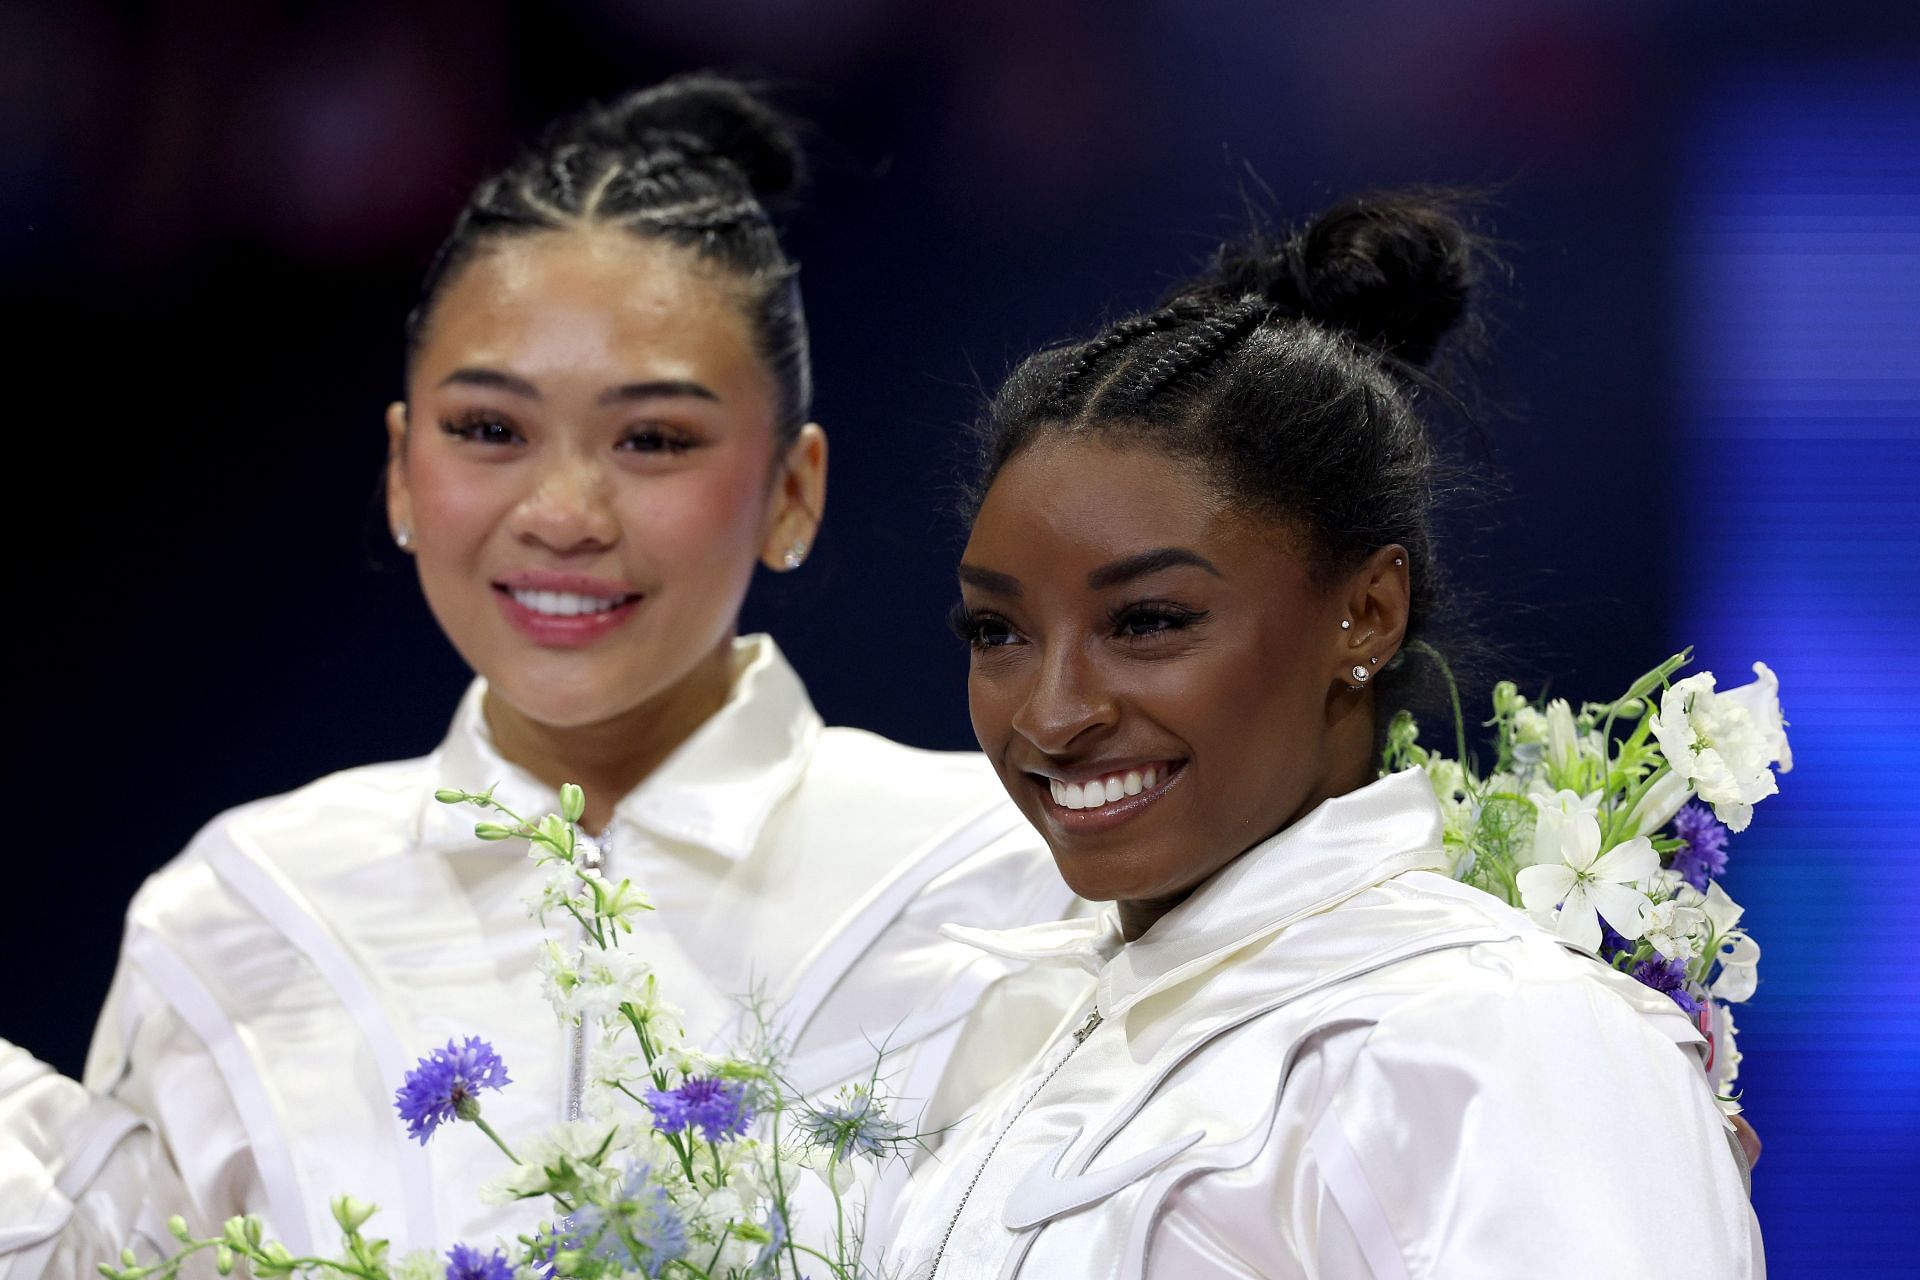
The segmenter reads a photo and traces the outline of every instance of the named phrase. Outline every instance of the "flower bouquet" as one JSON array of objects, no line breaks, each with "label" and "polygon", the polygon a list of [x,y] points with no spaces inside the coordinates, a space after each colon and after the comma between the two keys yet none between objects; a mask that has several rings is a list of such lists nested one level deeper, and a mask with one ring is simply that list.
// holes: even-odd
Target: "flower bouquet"
[{"label": "flower bouquet", "polygon": [[[481,1094],[510,1085],[507,1066],[481,1037],[452,1041],[421,1059],[396,1090],[395,1106],[410,1135],[425,1145],[442,1124],[473,1123],[502,1150],[504,1171],[482,1192],[497,1201],[545,1200],[553,1217],[509,1248],[455,1244],[442,1259],[426,1251],[391,1258],[388,1241],[364,1233],[376,1207],[345,1194],[330,1202],[343,1244],[334,1256],[296,1256],[268,1236],[259,1217],[232,1217],[218,1236],[199,1239],[179,1215],[168,1223],[181,1248],[145,1264],[129,1250],[99,1270],[110,1280],[172,1280],[188,1257],[209,1252],[223,1277],[241,1264],[257,1278],[329,1275],[369,1280],[608,1280],[635,1276],[730,1280],[821,1275],[847,1280],[860,1275],[860,1228],[843,1198],[852,1183],[850,1164],[901,1155],[924,1138],[886,1116],[877,1054],[873,1074],[824,1103],[801,1099],[781,1078],[782,1045],[756,1005],[748,1042],[731,1056],[706,1055],[683,1046],[678,1011],[663,1000],[647,964],[621,943],[651,906],[629,881],[610,882],[599,870],[599,849],[576,828],[586,802],[579,786],[561,788],[561,812],[530,821],[506,809],[487,792],[440,791],[441,803],[477,805],[491,816],[475,828],[483,840],[527,839],[543,880],[528,909],[569,936],[548,932],[540,965],[546,992],[559,1017],[576,1029],[576,1048],[594,1039],[573,1119],[527,1142],[508,1143],[483,1117]],[[835,1220],[831,1239],[818,1247],[794,1237],[795,1180],[818,1174],[831,1194]]]},{"label": "flower bouquet", "polygon": [[1742,910],[1716,882],[1726,868],[1728,835],[1747,829],[1755,803],[1778,790],[1774,771],[1789,772],[1792,764],[1774,673],[1757,662],[1755,682],[1722,692],[1710,671],[1669,682],[1690,660],[1691,650],[1675,655],[1642,677],[1617,701],[1573,706],[1559,698],[1537,706],[1506,681],[1493,690],[1494,759],[1484,774],[1470,753],[1456,686],[1453,695],[1456,753],[1452,758],[1418,745],[1418,723],[1404,711],[1389,726],[1383,764],[1388,773],[1418,766],[1428,773],[1441,804],[1453,875],[1526,911],[1561,938],[1672,998],[1695,1021],[1709,1042],[1707,1069],[1725,1111],[1739,1111],[1733,1090],[1740,1060],[1730,1006],[1754,993],[1760,949],[1740,926]]}]

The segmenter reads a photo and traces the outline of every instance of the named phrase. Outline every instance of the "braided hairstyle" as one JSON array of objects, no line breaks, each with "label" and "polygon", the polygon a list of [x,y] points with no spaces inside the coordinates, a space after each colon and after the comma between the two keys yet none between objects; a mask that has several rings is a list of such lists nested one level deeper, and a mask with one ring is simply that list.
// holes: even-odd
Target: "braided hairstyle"
[{"label": "braided hairstyle", "polygon": [[[1313,579],[1329,586],[1385,545],[1406,547],[1413,590],[1406,639],[1423,639],[1441,606],[1430,526],[1435,486],[1435,450],[1414,403],[1428,366],[1450,336],[1472,327],[1467,307],[1484,248],[1441,196],[1409,192],[1357,198],[1333,207],[1287,238],[1259,231],[1219,249],[1204,275],[1178,289],[1154,312],[1122,319],[1088,341],[1038,352],[1015,369],[979,424],[983,460],[972,496],[973,511],[1007,462],[1042,439],[1093,436],[1143,445],[1198,464],[1244,509],[1284,523],[1299,534]],[[1397,659],[1376,679],[1406,700],[1422,702],[1431,689],[1407,689],[1407,665]]]},{"label": "braided hairstyle", "polygon": [[427,271],[406,327],[409,364],[423,341],[438,299],[466,264],[489,245],[507,237],[604,226],[686,247],[734,276],[758,351],[773,375],[778,389],[777,443],[789,443],[809,418],[812,390],[808,337],[795,264],[786,255],[768,213],[798,186],[803,176],[802,157],[791,126],[746,85],[710,72],[680,75],[607,104],[594,104],[555,122],[510,166],[479,184]]}]

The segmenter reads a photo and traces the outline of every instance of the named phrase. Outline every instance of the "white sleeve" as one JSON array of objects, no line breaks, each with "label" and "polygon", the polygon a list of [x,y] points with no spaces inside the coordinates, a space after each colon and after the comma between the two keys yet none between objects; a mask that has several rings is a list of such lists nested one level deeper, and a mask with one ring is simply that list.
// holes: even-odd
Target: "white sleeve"
[{"label": "white sleeve", "polygon": [[1315,1222],[1295,1224],[1289,1235],[1312,1246],[1306,1274],[1325,1276],[1521,1278],[1650,1275],[1745,1277],[1765,1274],[1753,1214],[1724,1136],[1725,1124],[1703,1075],[1677,1045],[1600,984],[1575,979],[1436,993],[1401,1004],[1368,1031],[1352,1030],[1320,1048],[1329,1059],[1350,1058],[1318,1113],[1302,1117],[1306,1141],[1294,1196],[1283,1213],[1318,1205]]},{"label": "white sleeve", "polygon": [[10,1043],[0,1039],[0,1280],[63,1280],[95,1277],[98,1263],[118,1260],[121,1249],[132,1246],[145,1262],[175,1246],[165,1226],[168,1215],[186,1208],[186,1195],[154,1134],[139,1113],[110,1100],[99,1098]]},{"label": "white sleeve", "polygon": [[198,1224],[217,1224],[236,1214],[267,1213],[268,1201],[251,1149],[247,1131],[210,1049],[188,1023],[151,985],[136,964],[124,952],[89,1049],[84,1079],[89,1091],[120,1103],[141,1117],[178,1176],[174,1194],[184,1197],[165,1212],[181,1212]]}]

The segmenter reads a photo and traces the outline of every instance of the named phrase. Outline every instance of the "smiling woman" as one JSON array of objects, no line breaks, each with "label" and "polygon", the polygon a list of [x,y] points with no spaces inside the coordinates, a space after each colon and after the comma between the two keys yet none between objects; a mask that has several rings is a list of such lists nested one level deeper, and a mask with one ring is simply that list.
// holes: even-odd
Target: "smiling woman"
[{"label": "smiling woman", "polygon": [[[230,1214],[255,1213],[296,1253],[328,1241],[331,1197],[348,1187],[384,1208],[373,1229],[404,1250],[531,1231],[536,1204],[486,1205],[477,1189],[499,1169],[483,1137],[455,1130],[426,1148],[408,1140],[391,1098],[412,1060],[451,1035],[485,1035],[513,1077],[486,1113],[499,1132],[537,1130],[578,1114],[596,1055],[592,1023],[556,1024],[537,975],[543,937],[523,903],[540,892],[540,870],[433,800],[436,791],[485,789],[522,815],[557,810],[561,783],[579,783],[602,872],[645,889],[656,907],[630,949],[683,1012],[685,1050],[732,1042],[751,992],[791,1043],[790,1084],[812,1092],[873,1071],[873,1044],[887,1044],[886,1080],[905,1115],[938,1130],[1043,1037],[1057,1009],[1047,984],[941,937],[945,921],[1006,925],[1058,918],[1071,904],[1037,840],[977,756],[916,751],[855,730],[824,727],[771,637],[735,635],[755,566],[788,573],[803,566],[824,509],[827,436],[811,421],[806,332],[795,277],[767,210],[795,185],[800,160],[786,125],[739,83],[689,75],[567,119],[473,195],[431,270],[409,322],[405,397],[388,409],[388,510],[396,543],[414,557],[432,614],[477,675],[444,743],[430,757],[353,769],[219,816],[138,895],[86,1072],[94,1097],[0,1047],[0,1131],[27,1141],[0,1163],[0,1268],[9,1280],[92,1274],[122,1247],[167,1252],[166,1214],[178,1207],[200,1235]],[[865,1188],[876,1214],[905,1173],[897,1161]],[[953,1045],[969,1020],[992,1026],[957,1057]],[[794,1230],[830,1231],[831,1210]]]},{"label": "smiling woman", "polygon": [[[914,1181],[898,1231],[899,1261],[922,1278],[1754,1275],[1763,1267],[1737,1154],[1703,1066],[1704,1038],[1673,1000],[1568,947],[1500,900],[1449,879],[1441,810],[1422,770],[1378,777],[1374,749],[1404,652],[1432,625],[1436,576],[1429,522],[1434,454],[1413,402],[1421,367],[1465,316],[1478,245],[1444,204],[1408,195],[1346,203],[1290,238],[1226,247],[1210,272],[1156,311],[1022,363],[987,414],[984,479],[959,573],[973,728],[1007,791],[1044,835],[1067,885],[1116,906],[1106,918],[1009,931],[960,931],[987,953],[1083,970],[1081,1010]],[[1648,1134],[1660,1135],[1660,1178],[1629,1177]]]}]

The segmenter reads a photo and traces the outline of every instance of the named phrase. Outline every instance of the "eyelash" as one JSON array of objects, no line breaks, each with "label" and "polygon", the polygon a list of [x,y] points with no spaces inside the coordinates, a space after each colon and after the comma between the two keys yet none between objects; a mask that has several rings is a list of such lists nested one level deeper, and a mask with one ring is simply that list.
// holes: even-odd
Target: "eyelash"
[{"label": "eyelash", "polygon": [[[441,421],[442,430],[451,437],[467,442],[492,446],[509,445],[523,442],[519,432],[511,422],[499,414],[488,411],[478,411]],[[700,442],[656,427],[635,429],[623,436],[615,447],[624,451],[643,453],[681,454],[698,447]],[[496,429],[507,435],[488,434]],[[642,447],[628,448],[636,443]]]},{"label": "eyelash", "polygon": [[[443,420],[441,424],[442,429],[449,437],[477,444],[498,445],[520,443],[519,431],[501,415],[489,412],[471,412],[457,417]],[[510,435],[507,439],[482,437],[482,433],[490,428],[498,428]]]},{"label": "eyelash", "polygon": [[[1135,603],[1110,611],[1108,615],[1109,628],[1115,637],[1130,644],[1151,642],[1154,637],[1189,628],[1206,619],[1208,612],[1165,603]],[[951,608],[948,615],[948,625],[958,639],[977,650],[1001,647],[1008,641],[988,637],[988,628],[1000,628],[1010,637],[1014,629],[1003,617],[986,610],[971,610],[961,601]],[[1156,624],[1145,630],[1127,631],[1128,626],[1142,623]]]}]

